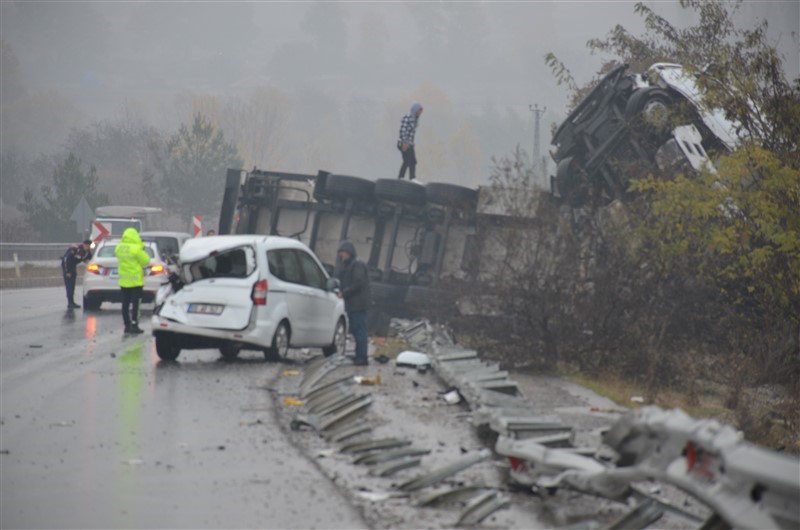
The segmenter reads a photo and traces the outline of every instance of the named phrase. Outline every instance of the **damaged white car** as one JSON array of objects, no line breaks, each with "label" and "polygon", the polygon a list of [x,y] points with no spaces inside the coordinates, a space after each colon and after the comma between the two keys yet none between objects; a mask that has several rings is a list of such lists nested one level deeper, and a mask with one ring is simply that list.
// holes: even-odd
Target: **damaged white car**
[{"label": "damaged white car", "polygon": [[286,356],[290,347],[321,347],[327,354],[344,351],[347,325],[343,301],[338,295],[338,281],[329,277],[317,257],[301,242],[283,237],[250,235],[239,235],[190,239],[180,250],[180,275],[171,275],[170,284],[158,295],[152,325],[158,356],[165,360],[175,360],[183,349],[218,348],[225,359],[234,359],[241,350],[262,350],[267,359],[278,359]]}]

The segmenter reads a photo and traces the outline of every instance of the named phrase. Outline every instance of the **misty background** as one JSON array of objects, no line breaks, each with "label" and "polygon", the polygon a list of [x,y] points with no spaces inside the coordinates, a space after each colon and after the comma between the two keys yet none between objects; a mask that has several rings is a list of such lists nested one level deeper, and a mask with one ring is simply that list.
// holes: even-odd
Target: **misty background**
[{"label": "misty background", "polygon": [[[418,176],[425,182],[438,181],[474,186],[487,183],[493,157],[507,156],[519,145],[530,155],[534,138],[534,105],[546,109],[541,118],[541,155],[547,155],[552,126],[565,118],[569,95],[555,80],[543,59],[551,51],[570,68],[579,85],[594,77],[604,58],[590,55],[585,45],[588,39],[605,36],[617,23],[638,34],[645,30],[630,1],[495,3],[364,3],[2,2],[0,9],[2,44],[2,115],[0,134],[3,154],[2,195],[3,221],[11,220],[26,187],[36,191],[71,152],[87,167],[96,166],[97,188],[115,204],[145,204],[153,198],[145,189],[152,184],[154,143],[166,140],[200,112],[235,146],[244,167],[314,174],[320,169],[372,179],[396,178],[401,159],[395,145],[401,117],[416,100],[425,107],[417,133]],[[745,27],[767,19],[772,40],[784,57],[787,77],[797,79],[800,68],[797,34],[800,23],[800,2],[790,0],[744,2],[735,18]],[[680,27],[695,22],[676,2],[645,2]],[[205,190],[214,201],[221,201],[224,171],[219,172],[219,187]]]}]

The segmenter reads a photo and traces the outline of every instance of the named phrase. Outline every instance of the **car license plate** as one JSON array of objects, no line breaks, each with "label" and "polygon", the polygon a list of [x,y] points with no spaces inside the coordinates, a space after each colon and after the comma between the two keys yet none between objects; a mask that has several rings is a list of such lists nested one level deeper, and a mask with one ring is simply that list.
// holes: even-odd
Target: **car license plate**
[{"label": "car license plate", "polygon": [[193,303],[188,305],[188,313],[201,314],[218,315],[222,313],[224,306],[217,304],[209,304]]},{"label": "car license plate", "polygon": [[110,271],[110,276],[117,276],[118,274],[118,269],[116,268],[111,268]]}]

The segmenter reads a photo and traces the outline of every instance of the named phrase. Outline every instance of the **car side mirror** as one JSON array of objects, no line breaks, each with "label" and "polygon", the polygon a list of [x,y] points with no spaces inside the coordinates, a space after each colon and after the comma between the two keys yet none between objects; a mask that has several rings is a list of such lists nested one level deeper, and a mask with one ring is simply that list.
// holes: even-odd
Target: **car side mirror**
[{"label": "car side mirror", "polygon": [[337,278],[328,278],[326,285],[326,290],[332,292],[336,292],[340,291],[341,285],[340,280]]}]

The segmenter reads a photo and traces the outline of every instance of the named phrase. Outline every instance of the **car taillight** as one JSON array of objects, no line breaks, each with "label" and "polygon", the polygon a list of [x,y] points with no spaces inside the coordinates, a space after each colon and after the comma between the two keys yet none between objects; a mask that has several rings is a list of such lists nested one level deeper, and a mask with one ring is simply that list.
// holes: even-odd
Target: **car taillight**
[{"label": "car taillight", "polygon": [[150,269],[152,274],[156,274],[163,273],[164,271],[164,267],[159,264],[155,264],[150,267]]},{"label": "car taillight", "polygon": [[257,305],[266,305],[268,287],[268,283],[266,279],[263,279],[254,284],[251,297],[254,304]]},{"label": "car taillight", "polygon": [[95,263],[90,263],[87,267],[87,272],[95,274],[100,274],[99,269],[99,265]]}]

